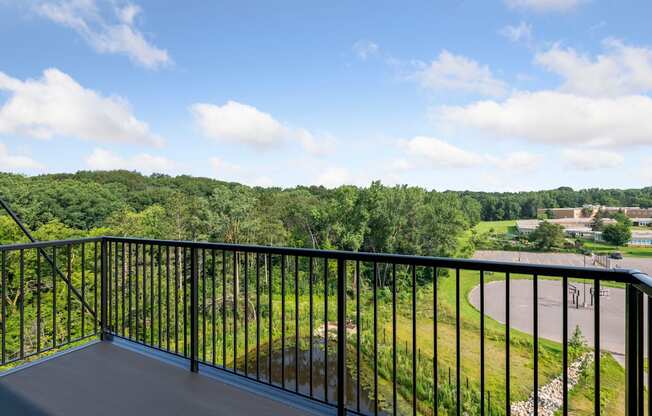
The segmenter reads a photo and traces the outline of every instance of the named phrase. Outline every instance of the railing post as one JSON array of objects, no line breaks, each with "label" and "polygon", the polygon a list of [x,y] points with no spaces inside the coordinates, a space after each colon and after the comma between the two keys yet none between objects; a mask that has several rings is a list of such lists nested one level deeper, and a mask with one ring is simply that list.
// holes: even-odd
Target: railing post
[{"label": "railing post", "polygon": [[102,341],[108,340],[109,330],[107,323],[108,323],[107,310],[108,282],[107,280],[108,276],[107,271],[108,264],[107,247],[107,241],[103,238],[100,244],[100,248],[101,252],[100,257],[101,279],[101,299],[100,304],[101,312],[100,325],[101,331],[100,336]]},{"label": "railing post", "polygon": [[191,247],[191,290],[190,309],[191,307],[190,316],[191,323],[190,346],[190,350],[191,372],[198,372],[198,347],[199,341],[198,326],[198,263],[197,250],[195,247]]},{"label": "railing post", "polygon": [[641,292],[631,284],[627,284],[626,289],[625,311],[626,327],[626,343],[625,347],[626,359],[626,416],[639,416],[643,410],[642,397],[641,392],[642,388],[639,384],[642,380],[642,358],[643,350],[641,345],[643,336],[641,328],[643,308],[643,296]]},{"label": "railing post", "polygon": [[346,281],[345,260],[338,257],[337,264],[337,318],[338,322],[337,329],[338,358],[337,365],[337,409],[338,416],[342,416],[346,415],[345,390],[346,353]]}]

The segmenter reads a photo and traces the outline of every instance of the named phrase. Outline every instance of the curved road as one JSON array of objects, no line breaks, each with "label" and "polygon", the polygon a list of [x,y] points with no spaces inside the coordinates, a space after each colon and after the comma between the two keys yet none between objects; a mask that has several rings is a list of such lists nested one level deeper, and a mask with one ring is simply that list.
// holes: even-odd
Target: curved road
[{"label": "curved road", "polygon": [[[600,298],[600,344],[601,350],[613,353],[619,361],[624,364],[625,340],[625,289],[605,288],[609,292],[608,296]],[[539,279],[538,296],[539,318],[539,337],[548,339],[558,342],[562,342],[562,286],[560,281],[545,280]],[[511,327],[533,335],[533,281],[515,279],[510,281],[510,321]],[[577,325],[581,330],[589,346],[594,346],[594,310],[590,303],[589,289],[592,284],[573,283],[580,291],[580,305],[582,305],[584,288],[586,289],[586,307],[577,308],[569,303],[568,308],[568,321],[569,339]],[[505,324],[505,281],[496,281],[485,285],[485,314],[502,323]],[[478,285],[469,293],[469,302],[479,310],[480,291]],[[647,335],[643,338],[647,344]],[[647,345],[644,350],[647,357]]]}]

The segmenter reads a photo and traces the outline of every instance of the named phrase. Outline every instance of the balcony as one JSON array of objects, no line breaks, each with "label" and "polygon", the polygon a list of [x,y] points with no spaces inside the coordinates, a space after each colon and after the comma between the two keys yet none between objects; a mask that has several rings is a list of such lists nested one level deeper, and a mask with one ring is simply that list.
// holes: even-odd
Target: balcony
[{"label": "balcony", "polygon": [[[624,345],[623,415],[643,415],[647,385],[652,382],[652,373],[644,373],[644,359],[652,345],[645,329],[652,320],[652,278],[636,271],[519,264],[471,260],[192,242],[103,237],[86,239],[0,246],[2,340],[0,375],[0,405],[4,414],[68,415],[87,414],[227,415],[266,414],[482,414],[576,414],[577,361],[587,372],[582,382],[590,393],[590,414],[612,414],[612,408],[603,408],[604,399],[615,390],[604,364],[611,362],[611,346],[602,344],[601,323],[609,300],[592,297],[589,345],[574,345],[569,309],[576,308],[574,287],[588,281],[594,294],[607,287],[623,291],[626,297],[620,344]],[[562,307],[556,328],[539,328],[549,311],[538,290],[544,287],[558,297]],[[560,400],[550,400],[550,385],[559,386]],[[467,302],[473,288],[475,309]],[[525,296],[515,291],[523,287],[532,292]],[[557,341],[549,332],[559,332]]]}]

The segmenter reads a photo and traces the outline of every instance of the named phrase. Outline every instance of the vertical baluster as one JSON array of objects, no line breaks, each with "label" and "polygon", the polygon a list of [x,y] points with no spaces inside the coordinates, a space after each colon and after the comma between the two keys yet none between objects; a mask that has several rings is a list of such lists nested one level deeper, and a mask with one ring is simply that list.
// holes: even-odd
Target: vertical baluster
[{"label": "vertical baluster", "polygon": [[97,279],[98,271],[97,265],[98,263],[98,244],[97,240],[94,244],[94,259],[93,270],[94,274],[93,281],[94,307],[95,317],[93,325],[94,327],[94,333],[97,333],[98,313],[97,291],[98,283]]},{"label": "vertical baluster", "polygon": [[272,376],[272,350],[273,310],[272,308],[273,304],[272,294],[273,292],[273,284],[272,261],[272,255],[268,253],[267,257],[268,289],[268,357],[268,381],[271,385],[273,383]]},{"label": "vertical baluster", "polygon": [[150,272],[150,310],[150,345],[154,347],[154,334],[155,326],[154,322],[155,310],[155,294],[154,283],[155,279],[154,266],[154,248],[153,244],[150,244],[150,254],[149,258]]},{"label": "vertical baluster", "polygon": [[190,250],[190,329],[190,351],[191,371],[196,373],[198,370],[198,339],[199,335],[198,320],[198,282],[199,278],[198,273],[198,249],[191,247]]},{"label": "vertical baluster", "polygon": [[286,324],[285,315],[285,305],[286,301],[285,296],[285,291],[286,258],[284,254],[281,257],[281,384],[282,388],[285,388],[285,328]]},{"label": "vertical baluster", "polygon": [[135,307],[135,340],[138,342],[140,339],[140,284],[139,269],[139,247],[136,242],[134,249],[134,255],[135,287],[135,297],[134,301]]},{"label": "vertical baluster", "polygon": [[256,322],[256,379],[260,381],[260,364],[259,366],[260,358],[260,253],[256,251],[256,311],[255,309],[256,314],[255,318]]},{"label": "vertical baluster", "polygon": [[324,395],[326,403],[329,403],[328,392],[328,326],[328,259],[324,258],[323,272],[324,274],[324,376],[325,380],[324,387]]},{"label": "vertical baluster", "polygon": [[116,334],[120,334],[119,318],[120,316],[119,303],[120,299],[118,286],[120,282],[120,274],[118,271],[118,262],[119,258],[118,247],[118,242],[115,242],[113,251],[114,255],[114,275],[115,299],[114,304],[115,308],[114,327],[114,331]]},{"label": "vertical baluster", "polygon": [[377,307],[377,293],[378,271],[378,266],[375,261],[373,264],[373,344],[374,342],[373,351],[374,385],[374,415],[378,415],[378,336]]},{"label": "vertical baluster", "polygon": [[[647,350],[648,360],[648,369],[647,373],[648,377],[648,393],[649,395],[650,390],[650,386],[652,386],[652,368],[650,368],[650,361],[652,358],[652,297],[646,295],[647,301],[647,316],[648,330],[647,334],[648,352]],[[652,416],[652,401],[648,395],[648,398],[648,416]]]},{"label": "vertical baluster", "polygon": [[505,415],[510,416],[511,414],[510,387],[510,315],[510,274],[506,272],[505,289],[505,308],[506,312],[505,337],[505,354],[506,358],[505,365],[505,402],[506,410]]},{"label": "vertical baluster", "polygon": [[205,264],[206,260],[206,253],[205,249],[201,249],[201,262],[199,267],[201,267],[202,283],[202,344],[202,359],[204,363],[206,362],[207,334],[207,329],[206,312],[207,308],[206,295],[206,268]]},{"label": "vertical baluster", "polygon": [[[20,266],[19,276],[20,282],[19,281],[20,298],[19,296],[20,302],[20,335],[19,333],[20,338],[19,342],[20,346],[20,358],[23,359],[25,355],[25,334],[24,327],[25,319],[24,315],[25,293],[24,261],[24,250],[21,249],[19,252],[19,258]],[[70,328],[69,330],[68,340],[70,343]],[[68,325],[70,325],[70,312],[69,317]],[[70,301],[70,295],[69,297],[69,303]],[[69,305],[70,308],[70,302]]]},{"label": "vertical baluster", "polygon": [[112,307],[111,288],[112,282],[111,275],[112,271],[111,262],[112,257],[111,248],[112,246],[110,242],[105,241],[105,256],[102,266],[104,270],[106,282],[103,288],[106,295],[106,301],[104,306],[106,309],[106,315],[105,328],[107,332],[111,332],[112,316]]},{"label": "vertical baluster", "polygon": [[226,251],[223,250],[222,253],[222,367],[226,369],[226,328],[227,324],[226,317]]},{"label": "vertical baluster", "polygon": [[396,280],[396,264],[392,264],[392,411],[394,416],[396,416],[397,412],[397,347],[396,324],[397,326],[396,313],[397,301],[396,297],[397,293]]},{"label": "vertical baluster", "polygon": [[233,253],[233,371],[237,374],[237,322],[238,300],[239,279],[238,254],[235,250]]},{"label": "vertical baluster", "polygon": [[158,306],[158,347],[162,349],[162,312],[162,246],[158,244],[157,263],[158,273],[157,271],[158,279],[157,278],[158,287],[157,294],[158,298],[157,304]]},{"label": "vertical baluster", "polygon": [[215,251],[213,248],[211,251],[211,259],[212,267],[211,271],[212,279],[212,312],[211,316],[212,320],[212,363],[215,367],[216,363],[216,353],[217,349],[216,338],[216,313],[217,309],[216,305],[217,301],[216,294],[216,266]]},{"label": "vertical baluster", "polygon": [[309,271],[308,275],[309,279],[309,396],[313,398],[313,351],[314,347],[313,340],[313,315],[314,311],[313,300],[313,279],[314,259],[311,255],[309,258]]},{"label": "vertical baluster", "polygon": [[594,279],[594,289],[593,293],[594,299],[594,323],[595,327],[594,332],[594,366],[595,364],[594,377],[594,412],[595,416],[600,416],[601,412],[600,405],[601,405],[600,388],[601,383],[600,380],[600,283],[599,279]]},{"label": "vertical baluster", "polygon": [[3,365],[6,363],[6,319],[7,315],[6,308],[7,288],[6,265],[6,251],[2,249],[0,257],[1,262],[0,265],[1,285],[2,291],[2,297],[0,300],[1,306],[2,322],[1,345],[1,361]]},{"label": "vertical baluster", "polygon": [[433,415],[437,416],[438,414],[438,363],[438,304],[437,300],[438,288],[438,269],[433,267],[433,408]]},{"label": "vertical baluster", "polygon": [[460,317],[460,269],[455,269],[456,287],[455,298],[456,320],[456,412],[457,416],[461,416],[461,409],[462,405],[461,400],[461,353],[460,324],[461,326]]},{"label": "vertical baluster", "polygon": [[[53,330],[52,334],[52,347],[56,349],[57,343],[57,275],[56,271],[57,267],[56,250],[56,246],[52,246],[52,278],[53,282],[52,295],[52,326]],[[102,332],[104,332],[106,323],[106,317],[104,313],[102,316]],[[103,254],[102,259],[102,268],[104,269],[105,256]],[[106,310],[103,301],[102,303],[102,311]],[[104,294],[100,295],[105,299],[104,298]],[[102,286],[103,291],[105,286]]]},{"label": "vertical baluster", "polygon": [[538,275],[534,274],[533,277],[533,300],[534,304],[533,315],[533,321],[534,331],[533,329],[534,346],[533,381],[533,392],[534,412],[534,416],[538,416],[539,412],[539,393],[538,389],[539,385],[538,374],[538,354],[539,352],[538,335]]},{"label": "vertical baluster", "polygon": [[[170,246],[165,246],[166,254],[166,316],[165,320],[166,324],[166,348],[169,352],[171,348],[170,337],[170,281],[170,270],[171,266],[170,259]],[[176,292],[176,286],[175,289]]]},{"label": "vertical baluster", "polygon": [[248,252],[245,252],[244,255],[244,318],[245,322],[244,327],[244,341],[245,345],[244,350],[244,368],[245,376],[249,377],[248,376],[248,335],[249,331],[248,318],[248,304],[249,300],[248,293],[248,288],[249,284],[248,279]]},{"label": "vertical baluster", "polygon": [[133,263],[132,246],[129,242],[127,246],[128,254],[128,301],[128,317],[129,339],[133,339],[134,331],[132,315],[133,317],[133,306],[132,302],[133,292],[132,290],[133,286],[133,275],[132,267]]},{"label": "vertical baluster", "polygon": [[562,313],[562,369],[563,372],[562,377],[563,390],[562,395],[562,411],[563,416],[568,416],[568,279],[565,275],[562,279],[562,302],[563,306]]},{"label": "vertical baluster", "polygon": [[480,362],[481,370],[480,379],[481,388],[480,390],[481,416],[484,416],[485,412],[485,338],[485,299],[485,287],[484,270],[480,270],[480,275],[480,348]]},{"label": "vertical baluster", "polygon": [[295,277],[294,281],[295,291],[295,352],[295,392],[298,392],[299,380],[299,351],[298,353],[299,345],[299,280],[299,265],[298,256],[295,256],[294,269],[295,267]]},{"label": "vertical baluster", "polygon": [[625,403],[626,409],[625,416],[637,416],[643,413],[640,404],[640,392],[639,383],[640,379],[639,374],[642,370],[639,365],[641,358],[638,356],[644,354],[640,347],[639,340],[643,336],[639,331],[642,318],[642,293],[632,284],[627,284],[626,289],[625,312],[625,329],[626,339],[625,350],[626,366]]},{"label": "vertical baluster", "polygon": [[347,399],[345,394],[346,390],[346,346],[347,342],[346,329],[346,263],[341,257],[337,261],[337,343],[338,347],[337,358],[337,402],[338,416],[345,416],[346,412],[346,403]]},{"label": "vertical baluster", "polygon": [[189,357],[188,344],[188,297],[187,288],[188,284],[187,279],[187,273],[186,269],[188,265],[187,262],[187,250],[185,247],[180,250],[182,254],[181,259],[182,264],[181,267],[182,276],[181,274],[182,294],[182,300],[183,312],[182,316],[183,324],[183,351],[184,357]]},{"label": "vertical baluster", "polygon": [[72,338],[71,331],[72,316],[71,315],[72,304],[71,287],[73,283],[72,280],[72,274],[71,259],[72,261],[71,245],[67,245],[66,252],[67,250],[67,271],[66,276],[68,280],[66,287],[67,287],[67,342],[70,343]]},{"label": "vertical baluster", "polygon": [[126,282],[126,272],[127,264],[126,249],[124,241],[121,245],[121,265],[122,263],[121,272],[122,277],[121,292],[121,300],[122,322],[121,328],[122,332],[122,336],[126,336]]},{"label": "vertical baluster", "polygon": [[178,354],[179,352],[179,296],[180,283],[179,266],[179,261],[180,251],[178,246],[174,248],[174,278],[175,282],[174,295],[174,316],[175,314],[174,323],[174,343],[175,353]]},{"label": "vertical baluster", "polygon": [[412,265],[412,410],[413,416],[417,416],[417,400],[416,396],[417,392],[417,367],[416,356],[417,352],[416,337],[417,326],[416,303],[416,265]]},{"label": "vertical baluster", "polygon": [[[36,260],[36,276],[37,280],[36,284],[37,306],[36,332],[37,344],[37,353],[41,353],[41,292],[42,288],[41,271],[41,250],[36,250],[37,259]],[[84,311],[82,307],[82,322],[83,321]],[[84,327],[83,323],[82,324],[82,332]],[[82,247],[82,254],[83,252],[83,245]],[[82,290],[82,295],[84,293]],[[82,334],[83,337],[83,331]]]},{"label": "vertical baluster", "polygon": [[356,301],[356,371],[356,411],[360,414],[360,392],[361,394],[360,383],[361,379],[360,374],[360,333],[362,329],[360,321],[360,262],[356,260],[355,265],[355,279]]},{"label": "vertical baluster", "polygon": [[[86,299],[85,295],[86,291],[85,274],[85,243],[81,243],[81,302],[82,300],[81,309],[81,337],[85,338],[85,316],[86,312],[84,308],[86,304]],[[37,351],[40,351],[40,279],[40,250],[37,250]]]}]

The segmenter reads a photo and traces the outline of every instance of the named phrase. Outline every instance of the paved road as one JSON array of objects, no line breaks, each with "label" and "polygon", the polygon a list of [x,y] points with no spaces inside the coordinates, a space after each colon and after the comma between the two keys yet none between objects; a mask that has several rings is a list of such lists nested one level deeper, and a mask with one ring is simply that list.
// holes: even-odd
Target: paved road
[{"label": "paved road", "polygon": [[[600,313],[601,349],[612,352],[618,359],[623,357],[625,350],[625,332],[624,317],[625,293],[624,289],[608,288],[609,296],[601,298]],[[539,312],[539,337],[562,342],[562,287],[560,281],[539,280],[538,302]],[[533,334],[533,282],[529,280],[520,280],[516,279],[511,281],[510,289],[510,323],[512,327],[527,333]],[[568,318],[569,338],[577,324],[591,347],[594,340],[594,310],[590,305],[589,284],[586,284],[586,293],[587,307],[577,308],[569,303]],[[505,320],[505,281],[489,282],[485,288],[485,310],[487,315],[504,324]],[[475,307],[479,308],[480,291],[477,286],[470,293],[469,300]],[[575,284],[582,294],[584,290],[583,284]],[[581,295],[580,304],[584,302]],[[644,339],[647,345],[647,335]]]},{"label": "paved road", "polygon": [[[579,254],[565,253],[549,253],[527,252],[503,251],[491,251],[477,251],[473,257],[477,259],[503,261],[529,263],[536,264],[559,265],[586,266],[593,266],[600,267],[598,264],[594,265],[590,256],[584,256]],[[652,258],[625,257],[623,260],[610,260],[611,267],[637,269],[647,274],[652,276]]]}]

